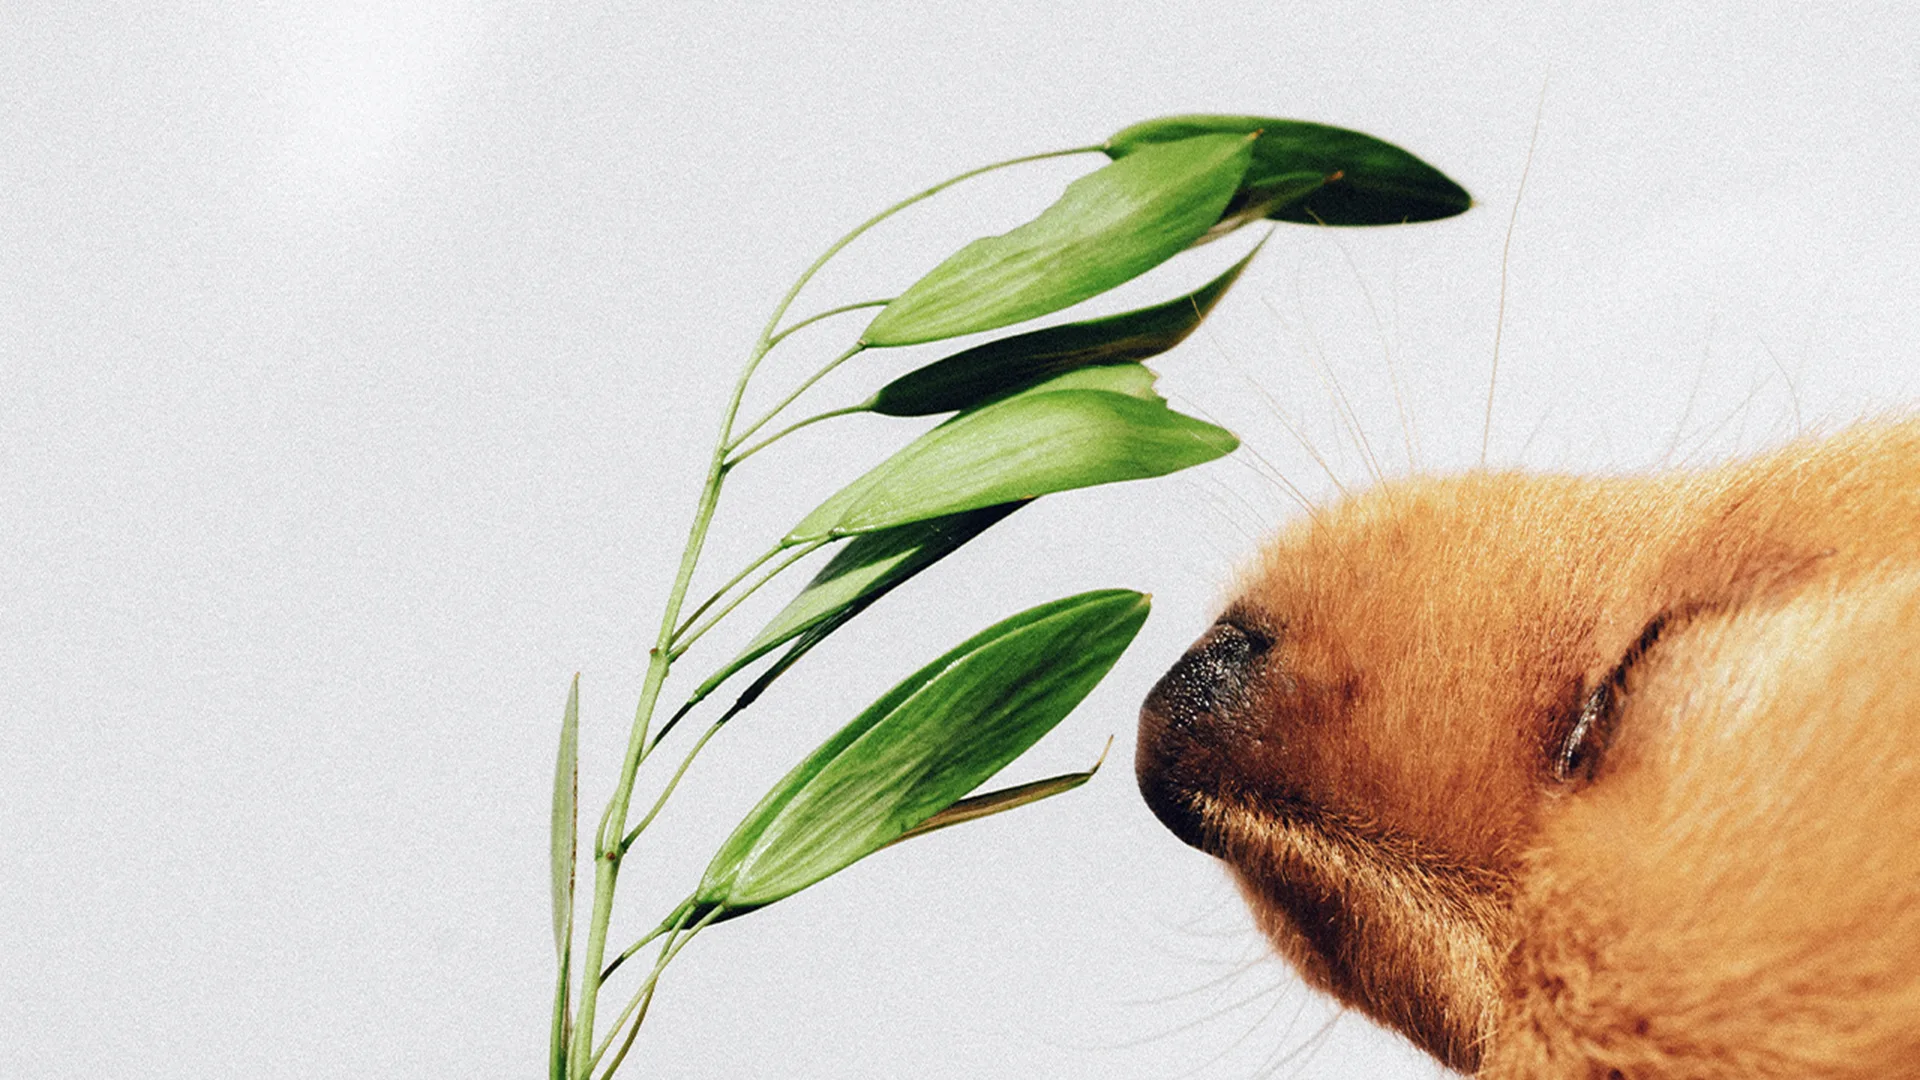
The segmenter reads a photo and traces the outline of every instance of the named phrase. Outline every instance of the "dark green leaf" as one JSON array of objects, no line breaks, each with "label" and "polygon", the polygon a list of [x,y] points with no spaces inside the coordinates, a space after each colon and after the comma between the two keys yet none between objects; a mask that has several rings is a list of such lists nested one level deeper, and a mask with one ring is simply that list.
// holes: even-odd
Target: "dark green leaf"
[{"label": "dark green leaf", "polygon": [[754,808],[716,854],[694,895],[695,914],[731,917],[784,898],[864,857],[949,807],[1018,756],[1067,715],[1115,663],[1147,617],[1148,598],[1126,590],[1102,590],[1044,604],[1001,622],[968,640],[893,688],[795,768]]},{"label": "dark green leaf", "polygon": [[859,536],[837,553],[786,607],[734,659],[696,688],[687,705],[703,700],[726,679],[761,656],[796,638],[797,644],[743,696],[743,705],[814,645],[893,588],[955,550],[1023,504],[1009,503],[911,523]]},{"label": "dark green leaf", "polygon": [[1223,215],[1246,170],[1251,150],[1246,135],[1205,135],[1178,141],[1157,140],[1070,184],[1062,198],[1033,220],[1000,236],[978,239],[954,254],[885,307],[868,327],[861,339],[870,346],[897,346],[944,339],[1004,326],[1065,308],[1133,278],[1189,246]]},{"label": "dark green leaf", "polygon": [[1288,208],[1326,185],[1327,176],[1315,172],[1287,173],[1268,179],[1256,185],[1243,186],[1230,203],[1220,220],[1196,241],[1196,245],[1210,242],[1253,222],[1269,218],[1277,213],[1286,213]]},{"label": "dark green leaf", "polygon": [[[1401,148],[1356,131],[1295,120],[1246,116],[1191,115],[1162,118],[1129,127],[1113,136],[1104,149],[1117,161],[1171,140],[1185,140],[1208,134],[1243,134],[1258,131],[1251,165],[1224,217],[1232,218],[1249,206],[1272,201],[1264,216],[1278,220],[1325,225],[1378,225],[1434,220],[1462,213],[1472,205],[1467,192],[1439,171]],[[1301,196],[1276,200],[1276,193],[1303,185],[1302,173],[1320,176],[1322,183],[1307,183]]]},{"label": "dark green leaf", "polygon": [[[1153,377],[1138,364],[1076,370],[1007,398],[957,416],[929,432],[821,504],[786,536],[786,544],[875,531],[909,522],[1091,485],[1162,475],[1220,457],[1239,445],[1230,432],[1173,411],[1151,391],[1135,396]],[[1128,393],[1063,387],[1091,382],[1110,387],[1119,379],[1135,384]]]},{"label": "dark green leaf", "polygon": [[871,401],[871,411],[892,416],[927,415],[975,407],[1072,368],[1138,361],[1163,353],[1182,342],[1203,320],[1257,252],[1258,248],[1198,290],[1147,308],[1030,332],[975,346],[904,375],[879,390]]}]

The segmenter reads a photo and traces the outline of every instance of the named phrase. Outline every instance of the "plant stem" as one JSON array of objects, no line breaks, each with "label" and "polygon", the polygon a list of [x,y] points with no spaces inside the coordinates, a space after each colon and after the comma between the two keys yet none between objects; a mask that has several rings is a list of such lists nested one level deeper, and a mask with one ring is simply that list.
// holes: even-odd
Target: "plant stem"
[{"label": "plant stem", "polygon": [[[798,561],[831,541],[823,539],[802,543],[786,558],[741,592],[699,626],[689,629],[684,626],[677,636],[670,658],[675,661],[704,634],[767,583]],[[785,549],[776,547],[775,552]]]},{"label": "plant stem", "polygon": [[823,412],[796,422],[731,457],[728,463],[730,468],[737,465],[762,449],[799,430],[816,423],[840,416],[870,411],[870,405],[863,403]]},{"label": "plant stem", "polygon": [[[648,666],[619,780],[596,834],[594,849],[595,881],[594,904],[583,971],[598,973],[603,965],[607,934],[623,849],[608,839],[622,837],[639,765],[644,755],[648,724],[669,669],[672,636],[716,506],[725,471],[725,448],[755,363],[765,353],[763,348],[737,381],[727,407],[682,558],[664,610],[655,646],[650,650]],[[597,978],[583,978],[570,1065],[574,1080],[588,1080],[591,1068],[589,1054],[592,1049],[599,984]]]},{"label": "plant stem", "polygon": [[776,329],[793,301],[804,287],[821,268],[850,243],[878,224],[904,209],[968,179],[1003,168],[1048,159],[1103,151],[1100,145],[1087,146],[1021,156],[969,170],[932,186],[886,208],[856,227],[833,244],[804,271],[776,308],[761,335],[761,354],[771,347]]},{"label": "plant stem", "polygon": [[868,347],[862,342],[858,342],[802,382],[762,417],[745,428],[725,449],[730,452],[775,418],[807,390],[846,361],[864,351]]},{"label": "plant stem", "polygon": [[[676,576],[668,596],[637,704],[620,778],[597,830],[594,848],[595,884],[593,910],[583,971],[598,972],[602,970],[613,899],[625,846],[608,840],[623,837],[639,765],[646,754],[648,726],[672,662],[670,648],[688,588],[706,538],[727,469],[727,454],[748,436],[735,437],[734,428],[747,385],[775,341],[780,323],[802,289],[829,260],[862,234],[899,211],[967,179],[1000,168],[1049,158],[1099,151],[1098,145],[1024,156],[967,171],[889,206],[853,229],[810,264],[781,299],[760,334],[729,399]],[[599,980],[583,977],[569,1063],[572,1080],[590,1079]]]},{"label": "plant stem", "polygon": [[839,306],[805,318],[771,335],[768,341],[769,349],[777,345],[788,336],[803,328],[833,316],[860,309],[884,306],[892,302],[891,298],[858,302]]},{"label": "plant stem", "polygon": [[[673,634],[672,643],[677,645],[693,624],[727,593],[756,570],[785,550],[785,545],[777,545],[749,563],[711,595],[683,620]],[[670,659],[677,659],[681,649],[674,652]]]},{"label": "plant stem", "polygon": [[[664,925],[656,927],[644,935],[626,950],[612,960],[601,974],[600,979],[603,984],[629,959],[638,951],[670,928]],[[618,1019],[615,1026],[618,1027]]]},{"label": "plant stem", "polygon": [[[616,1018],[607,1035],[596,1049],[588,1065],[589,1070],[600,1061],[627,1020],[632,1015],[650,986],[654,985],[667,960],[674,942],[685,929],[686,917],[683,913],[672,926],[668,927],[654,966],[646,979],[637,987],[634,995]],[[611,1075],[611,1069],[605,1075]]]},{"label": "plant stem", "polygon": [[[730,710],[706,729],[689,750],[681,763],[647,813],[631,832],[622,839],[621,846],[622,852],[631,846],[659,812],[698,754],[732,716],[734,712]],[[631,954],[631,948],[621,959]]]},{"label": "plant stem", "polygon": [[620,1050],[602,1074],[599,1080],[610,1080],[630,1050],[644,1021],[665,966],[681,952],[698,932],[717,918],[722,909],[715,907],[682,934],[677,927],[662,946],[661,953],[653,969],[610,1032],[608,1038],[594,1057],[595,1064],[624,1022],[628,1013],[638,1010]]}]

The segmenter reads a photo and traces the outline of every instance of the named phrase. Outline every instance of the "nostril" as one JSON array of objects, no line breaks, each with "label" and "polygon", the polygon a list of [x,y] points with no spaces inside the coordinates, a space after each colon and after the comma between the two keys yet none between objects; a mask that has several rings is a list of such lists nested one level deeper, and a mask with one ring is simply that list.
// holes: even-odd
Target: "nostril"
[{"label": "nostril", "polygon": [[1183,732],[1218,711],[1241,704],[1254,663],[1272,647],[1272,638],[1268,635],[1223,618],[1152,687],[1144,709],[1157,716],[1165,729]]},{"label": "nostril", "polygon": [[1233,733],[1245,727],[1250,683],[1263,657],[1273,646],[1272,636],[1223,617],[1154,686],[1142,708],[1136,760],[1137,782],[1150,809],[1181,841],[1209,851],[1211,838],[1197,808],[1196,797],[1216,789],[1220,767],[1232,752]]}]

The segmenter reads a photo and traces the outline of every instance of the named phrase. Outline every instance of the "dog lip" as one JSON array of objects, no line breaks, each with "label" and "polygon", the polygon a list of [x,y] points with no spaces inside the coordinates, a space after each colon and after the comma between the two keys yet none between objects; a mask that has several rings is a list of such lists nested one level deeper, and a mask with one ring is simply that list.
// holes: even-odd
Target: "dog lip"
[{"label": "dog lip", "polygon": [[1183,843],[1210,854],[1218,855],[1212,834],[1195,803],[1194,789],[1177,777],[1177,768],[1143,767],[1137,768],[1137,777],[1143,798],[1157,819]]},{"label": "dog lip", "polygon": [[1225,743],[1244,722],[1237,714],[1245,709],[1248,683],[1256,665],[1271,647],[1273,638],[1229,615],[1214,624],[1153,687],[1142,707],[1136,763],[1137,780],[1146,803],[1163,825],[1189,845],[1217,855],[1218,842],[1197,806],[1198,797],[1215,785],[1217,770],[1206,766],[1228,753]]}]

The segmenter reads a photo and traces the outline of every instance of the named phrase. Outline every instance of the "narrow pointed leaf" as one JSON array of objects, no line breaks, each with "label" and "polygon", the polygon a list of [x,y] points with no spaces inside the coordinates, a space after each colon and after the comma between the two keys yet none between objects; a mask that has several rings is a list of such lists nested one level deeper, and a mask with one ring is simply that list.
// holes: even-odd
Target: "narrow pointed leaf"
[{"label": "narrow pointed leaf", "polygon": [[550,1080],[566,1080],[568,1073],[568,1052],[571,1034],[570,987],[571,932],[577,852],[578,707],[579,677],[574,675],[564,712],[555,772],[551,814],[550,851],[554,933],[558,967],[551,1030],[550,1055]]},{"label": "narrow pointed leaf", "polygon": [[[902,834],[890,843],[894,844],[941,829],[998,814],[1061,794],[1083,785],[1097,774],[1107,754],[1104,749],[1099,759],[1088,770],[1060,775],[962,799]],[[1107,749],[1112,748],[1110,738]]]},{"label": "narrow pointed leaf", "polygon": [[1204,319],[1252,259],[1258,248],[1197,290],[1147,308],[1030,332],[975,346],[904,375],[880,389],[871,401],[871,411],[892,416],[927,415],[975,407],[1060,373],[1082,367],[1140,361],[1170,350],[1183,341]]},{"label": "narrow pointed leaf", "polygon": [[1196,246],[1210,242],[1253,222],[1270,218],[1277,212],[1284,212],[1328,183],[1329,176],[1316,172],[1289,173],[1263,180],[1257,184],[1244,185],[1230,202],[1221,219],[1195,242]]},{"label": "narrow pointed leaf", "polygon": [[894,346],[939,340],[1000,327],[1059,310],[1132,279],[1187,247],[1217,221],[1238,188],[1250,160],[1250,141],[1244,134],[1224,135],[1200,132],[1195,138],[1136,145],[1126,157],[1070,183],[1061,199],[1031,221],[1002,235],[975,240],[953,255],[883,308],[861,337],[870,346]]},{"label": "narrow pointed leaf", "polygon": [[577,849],[577,778],[579,677],[575,674],[564,711],[553,789],[550,840],[553,927],[557,958],[564,961],[568,951],[572,913]]},{"label": "narrow pointed leaf", "polygon": [[1251,116],[1193,115],[1161,118],[1129,127],[1109,138],[1104,150],[1120,161],[1154,146],[1210,134],[1240,134],[1257,132],[1251,164],[1226,216],[1231,216],[1249,204],[1269,197],[1276,182],[1298,183],[1298,173],[1318,174],[1325,182],[1311,186],[1301,197],[1276,202],[1264,216],[1290,222],[1335,225],[1380,225],[1435,220],[1459,214],[1472,206],[1469,194],[1444,174],[1401,148],[1356,131],[1295,120]]},{"label": "narrow pointed leaf", "polygon": [[[898,585],[966,543],[1023,504],[1009,503],[907,524],[856,537],[837,553],[785,608],[777,614],[735,658],[700,685],[691,696],[688,705],[699,702],[740,669],[787,642],[800,639],[795,648],[782,657],[772,675],[776,677],[815,644]],[[751,701],[771,678],[764,679],[742,701]]]},{"label": "narrow pointed leaf", "polygon": [[921,437],[820,505],[788,534],[785,543],[869,532],[923,519],[1098,484],[1163,475],[1222,456],[1239,445],[1231,432],[1170,410],[1162,399],[1099,389],[1058,389],[1061,380],[1136,378],[1137,364],[1074,371],[1024,392],[959,415]]},{"label": "narrow pointed leaf", "polygon": [[1148,598],[1126,590],[1100,590],[1040,605],[984,630],[893,688],[796,767],[753,809],[715,855],[694,895],[695,914],[732,917],[784,898],[866,856],[952,805],[1033,744],[1072,710],[1115,663],[1147,617]]}]

